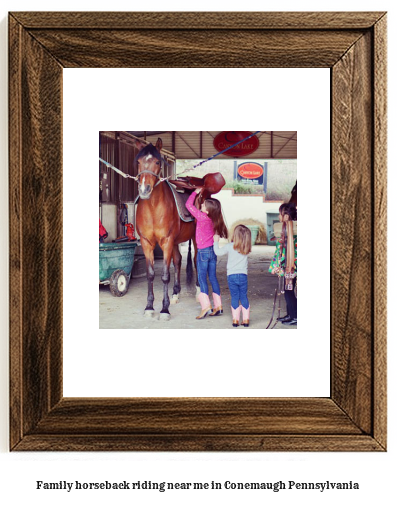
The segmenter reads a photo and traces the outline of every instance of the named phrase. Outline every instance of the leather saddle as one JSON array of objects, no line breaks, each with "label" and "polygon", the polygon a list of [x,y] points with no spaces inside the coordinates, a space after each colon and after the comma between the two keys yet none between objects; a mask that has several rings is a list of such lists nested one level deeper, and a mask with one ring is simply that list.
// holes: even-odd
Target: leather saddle
[{"label": "leather saddle", "polygon": [[178,191],[183,189],[186,193],[191,194],[191,192],[198,188],[202,189],[196,200],[195,204],[199,209],[202,202],[213,194],[218,193],[226,183],[222,174],[218,172],[219,173],[208,173],[203,178],[191,177],[182,177],[175,180],[170,180],[170,184],[174,184]]}]

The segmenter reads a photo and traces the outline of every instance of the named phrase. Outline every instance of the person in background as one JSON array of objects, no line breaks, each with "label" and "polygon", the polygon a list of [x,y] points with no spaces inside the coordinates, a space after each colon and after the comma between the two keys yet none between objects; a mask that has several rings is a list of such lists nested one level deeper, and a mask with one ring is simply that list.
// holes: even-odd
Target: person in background
[{"label": "person in background", "polygon": [[293,221],[297,221],[297,211],[294,203],[289,202],[281,205],[279,209],[279,221],[285,224],[281,238],[278,238],[274,256],[270,264],[269,271],[274,274],[285,278],[285,291],[284,295],[286,300],[287,312],[286,316],[277,319],[285,325],[297,325],[297,299],[295,293],[295,289],[297,277],[297,236],[293,234]]},{"label": "person in background", "polygon": [[104,243],[104,240],[108,237],[108,233],[102,224],[100,218],[99,219],[99,243]]},{"label": "person in background", "polygon": [[251,232],[245,225],[238,225],[235,229],[232,237],[231,242],[222,247],[219,247],[219,235],[214,235],[214,251],[217,256],[228,255],[227,268],[227,276],[229,288],[231,295],[231,308],[233,323],[233,327],[239,327],[240,313],[242,312],[243,319],[242,323],[244,327],[249,327],[250,307],[247,294],[248,288],[248,255],[251,251]]},{"label": "person in background", "polygon": [[[228,232],[222,216],[221,203],[216,199],[212,198],[206,199],[199,210],[195,207],[194,202],[197,194],[202,190],[197,188],[189,197],[186,203],[186,207],[191,214],[196,218],[196,241],[198,250],[197,255],[197,264],[198,280],[200,287],[200,291],[199,299],[201,307],[201,313],[195,319],[204,319],[207,315],[214,316],[222,315],[223,311],[219,285],[216,274],[217,257],[214,251],[214,234],[227,239]],[[207,275],[212,287],[213,303],[213,309],[211,313]]]}]

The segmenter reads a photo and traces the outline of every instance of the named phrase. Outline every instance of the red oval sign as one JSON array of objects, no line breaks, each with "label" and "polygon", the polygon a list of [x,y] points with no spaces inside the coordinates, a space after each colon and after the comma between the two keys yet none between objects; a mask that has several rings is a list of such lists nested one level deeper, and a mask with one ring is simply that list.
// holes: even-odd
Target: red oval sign
[{"label": "red oval sign", "polygon": [[238,169],[238,173],[242,178],[251,179],[256,179],[260,178],[263,174],[263,168],[260,164],[251,162],[250,163],[246,163],[239,166]]},{"label": "red oval sign", "polygon": [[223,131],[216,136],[213,143],[216,150],[220,152],[237,143],[240,143],[223,153],[227,156],[234,157],[242,157],[250,154],[257,150],[259,146],[259,140],[255,135],[244,141],[248,137],[253,133],[249,131]]}]

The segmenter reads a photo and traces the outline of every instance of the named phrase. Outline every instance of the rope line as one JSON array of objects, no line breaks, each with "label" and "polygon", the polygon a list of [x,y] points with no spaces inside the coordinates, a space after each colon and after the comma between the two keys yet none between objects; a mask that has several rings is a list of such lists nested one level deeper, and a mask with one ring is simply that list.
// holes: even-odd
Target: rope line
[{"label": "rope line", "polygon": [[[203,161],[195,165],[191,168],[187,169],[178,175],[179,176],[187,172],[191,171],[200,166],[222,154],[236,146],[244,142],[254,136],[258,134],[263,131],[256,131],[244,139],[239,141],[236,143],[217,153]],[[134,176],[124,173],[119,169],[99,157],[99,161],[106,165],[109,168],[113,170],[125,178],[131,178],[138,182],[141,173],[136,176]],[[159,183],[163,181],[167,180],[172,177],[170,176],[163,178],[159,178]]]},{"label": "rope line", "polygon": [[247,140],[263,131],[257,131],[255,132],[244,139],[239,141],[236,143],[221,151],[201,162],[195,165],[191,168],[185,170],[181,173],[177,176],[179,176],[187,172],[191,171],[207,162],[224,153],[234,147],[242,143]]},{"label": "rope line", "polygon": [[106,161],[99,157],[99,161],[106,165],[108,167],[116,172],[125,178],[130,178],[135,180],[137,182],[142,173],[143,174],[145,173],[149,173],[159,178],[159,182],[162,182],[172,177],[170,176],[162,178],[150,171],[143,171],[136,176],[130,175],[123,172],[122,171]]}]

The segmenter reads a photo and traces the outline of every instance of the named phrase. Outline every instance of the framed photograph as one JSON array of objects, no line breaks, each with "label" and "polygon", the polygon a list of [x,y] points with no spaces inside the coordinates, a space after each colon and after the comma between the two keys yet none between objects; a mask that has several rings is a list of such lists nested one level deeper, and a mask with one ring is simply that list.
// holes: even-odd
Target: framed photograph
[{"label": "framed photograph", "polygon": [[[185,342],[187,330],[230,330],[232,318],[232,299],[228,284],[229,259],[227,243],[231,241],[237,227],[237,233],[247,235],[249,246],[243,261],[247,286],[244,311],[235,300],[240,294],[235,291],[233,308],[240,332],[246,315],[249,330],[279,329],[276,318],[287,313],[285,299],[278,288],[284,278],[271,273],[270,264],[275,257],[276,241],[272,241],[274,224],[279,222],[279,205],[292,199],[292,190],[297,188],[297,131],[156,131],[99,131],[99,216],[101,232],[99,250],[99,329],[144,329],[161,330],[159,320],[163,321],[165,330],[186,330],[180,335]],[[64,242],[75,248],[75,241],[94,244],[84,227],[78,240],[76,226],[81,220],[81,208],[74,205],[77,197],[75,159],[84,167],[89,167],[83,156],[92,154],[85,135],[88,125],[76,126],[75,118],[83,113],[84,118],[94,118],[102,97],[111,93],[109,79],[103,79],[103,69],[89,70],[81,80],[81,71],[73,72],[72,80],[77,79],[77,94],[68,89],[64,74],[64,95],[82,98],[63,105],[71,122],[64,121],[64,149],[74,153],[70,166],[64,161],[64,215],[69,217],[70,231],[64,226]],[[162,103],[160,116],[168,116],[169,108],[179,105],[181,90],[189,90],[187,119],[199,117],[196,103],[200,101],[202,110],[214,111],[210,100],[219,96],[217,115],[225,123],[234,121],[226,117],[228,108],[232,117],[237,112],[228,105],[240,88],[237,75],[247,78],[248,69],[206,69],[161,69],[161,81],[171,81],[173,90],[161,85]],[[216,199],[212,216],[219,221],[218,208],[222,217],[223,237],[214,247],[213,235],[207,240],[209,249],[217,249],[216,270],[207,284],[201,281],[206,298],[200,300],[201,289],[194,260],[200,260],[193,240],[200,234],[195,219],[184,204],[198,185],[213,185],[210,193],[205,189],[205,195]],[[146,117],[150,98],[158,88],[157,80],[153,79],[154,87],[149,87],[153,69],[127,69],[134,71],[131,76],[123,69],[123,76],[113,71],[113,79],[122,101],[112,98],[100,111],[103,124],[115,122],[115,109],[138,124],[138,116]],[[271,119],[270,103],[266,105],[266,121],[269,125],[281,118],[281,108],[289,113],[288,124],[296,124],[295,118],[305,117],[305,104],[292,119],[286,96],[292,108],[300,96],[295,69],[251,69],[252,79],[263,80],[260,91],[266,101],[276,93],[269,90],[269,81],[274,81],[273,89],[280,89],[279,80],[286,81],[283,104],[276,100],[275,120]],[[322,151],[316,146],[324,166],[329,160],[329,69],[302,69],[302,83],[309,101],[317,87],[313,77],[308,87],[307,74],[320,73],[326,114],[317,114],[313,123],[323,121],[319,145],[327,147]],[[79,173],[79,186],[83,191],[79,199],[85,202],[88,209],[94,209],[98,201],[97,192],[91,181],[85,182]],[[140,151],[136,147],[161,157],[152,161],[154,167],[143,172],[135,161]],[[145,81],[143,105],[126,100],[138,79]],[[317,177],[327,199],[329,195],[329,165]],[[153,251],[154,278],[148,289],[146,257],[149,262]],[[255,123],[256,110],[244,111],[244,121]],[[76,322],[76,291],[73,291],[71,321]],[[174,243],[163,251],[161,238],[168,238]],[[175,269],[173,251],[181,254],[179,268]],[[295,291],[290,291],[293,316],[296,302]],[[205,312],[208,299],[218,311]],[[71,149],[68,150],[66,131],[71,128]],[[184,111],[178,110],[178,122],[185,124]],[[178,211],[180,220],[171,223],[173,209]],[[69,179],[73,199],[69,199],[65,179]],[[293,330],[298,325],[291,320],[284,330]],[[86,294],[82,293],[79,306],[84,310]],[[295,78],[295,90],[291,91],[288,78]],[[157,238],[145,243],[150,234],[157,234]],[[165,206],[152,204],[165,198]],[[224,347],[231,345],[229,332]],[[295,190],[292,205],[296,206],[297,194]],[[164,265],[171,278],[164,277]],[[203,316],[196,319],[203,304]],[[312,143],[311,159],[316,159]],[[92,205],[88,194],[97,199]],[[142,188],[149,194],[141,198]],[[160,217],[168,218],[165,226]],[[75,279],[73,268],[69,279]],[[305,163],[305,173],[311,174]],[[319,226],[325,227],[319,216]],[[206,318],[222,315],[226,318]],[[164,297],[164,283],[168,297]]]},{"label": "framed photograph", "polygon": [[[387,447],[386,424],[386,126],[386,12],[249,13],[166,13],[18,12],[9,14],[10,234],[10,450],[19,451],[385,451]],[[125,68],[329,68],[331,83],[331,280],[320,281],[313,289],[313,299],[322,291],[331,291],[331,392],[329,397],[262,398],[258,397],[210,397],[64,398],[63,389],[63,68]]]}]

